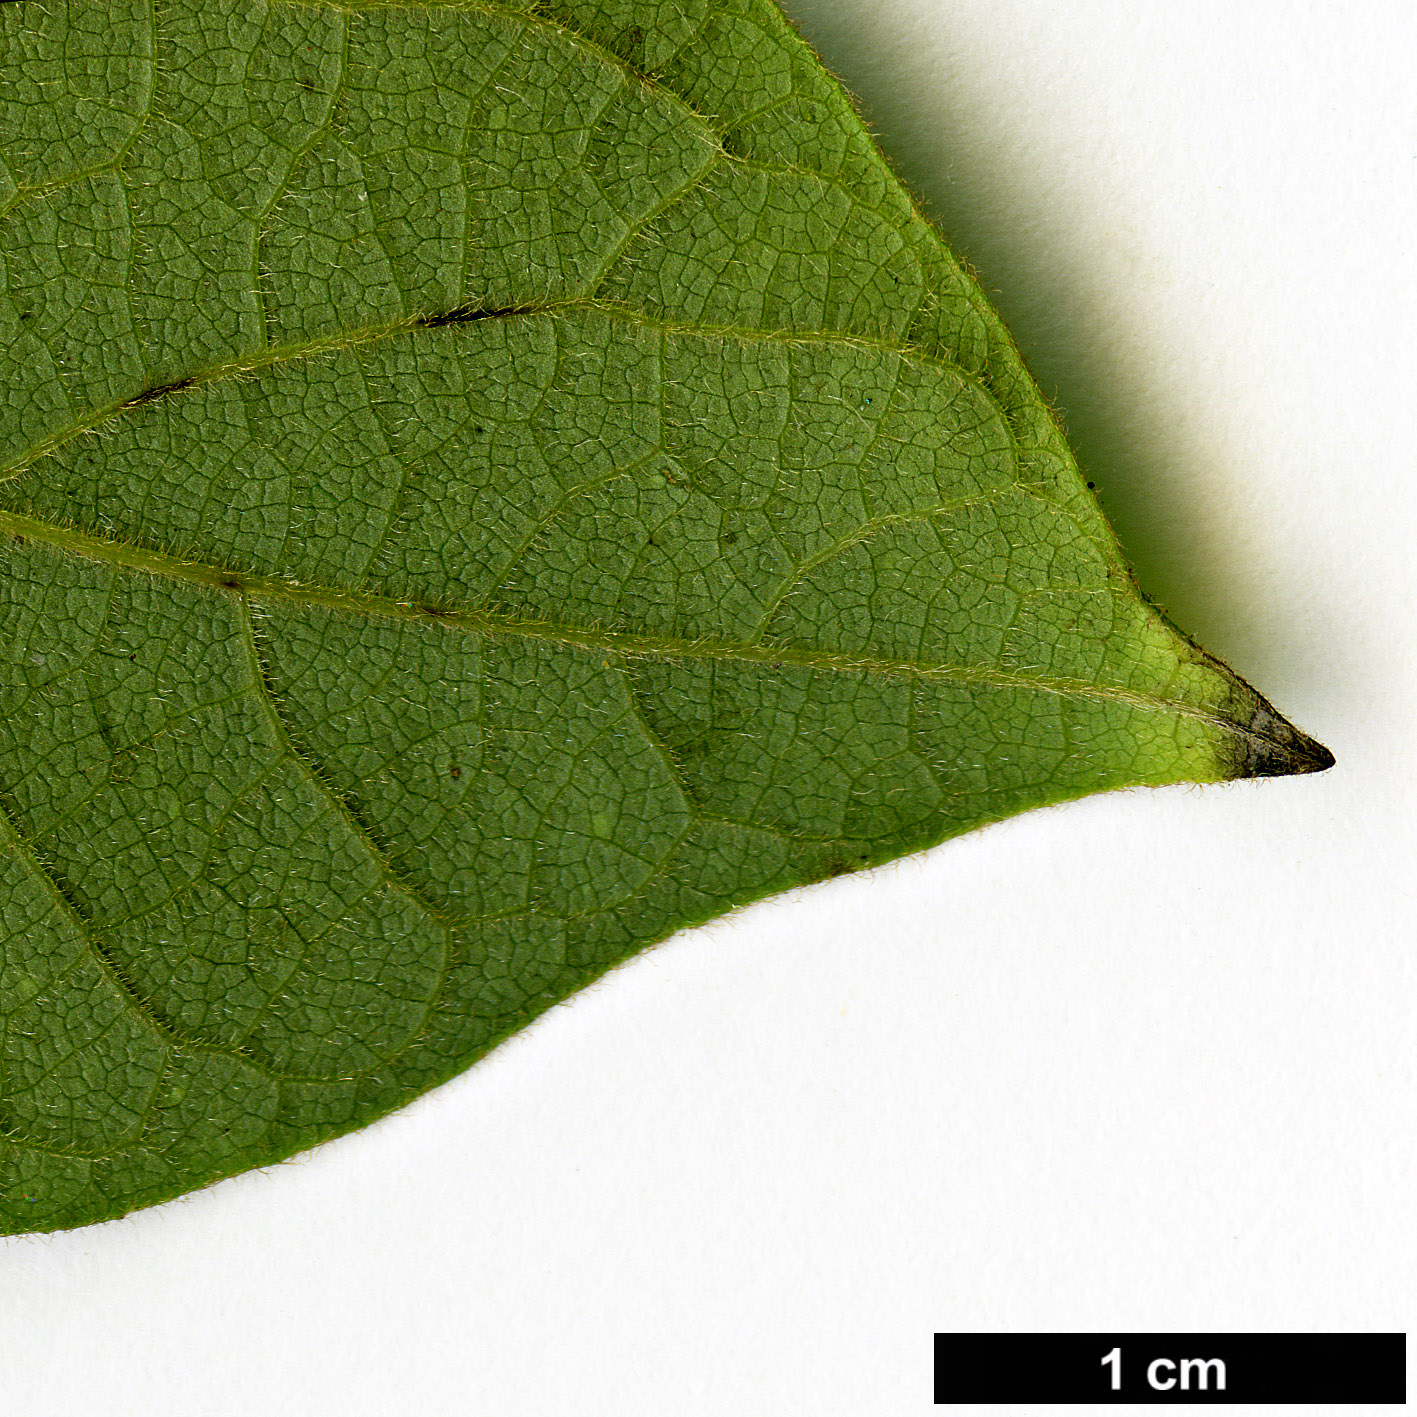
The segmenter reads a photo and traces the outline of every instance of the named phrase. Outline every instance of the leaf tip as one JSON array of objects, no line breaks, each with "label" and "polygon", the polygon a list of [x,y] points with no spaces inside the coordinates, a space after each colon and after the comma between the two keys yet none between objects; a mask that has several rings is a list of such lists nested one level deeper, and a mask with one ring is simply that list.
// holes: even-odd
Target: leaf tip
[{"label": "leaf tip", "polygon": [[1228,775],[1232,780],[1322,772],[1334,766],[1336,759],[1331,751],[1288,721],[1258,694],[1254,694],[1244,713],[1234,715],[1235,735]]}]

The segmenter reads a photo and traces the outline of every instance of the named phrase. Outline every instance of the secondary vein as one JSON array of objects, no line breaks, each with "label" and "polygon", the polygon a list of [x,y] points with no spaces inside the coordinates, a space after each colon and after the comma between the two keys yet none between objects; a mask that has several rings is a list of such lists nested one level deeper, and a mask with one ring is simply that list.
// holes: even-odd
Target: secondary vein
[{"label": "secondary vein", "polygon": [[899,345],[861,335],[833,331],[761,330],[740,327],[684,325],[654,317],[630,307],[584,298],[571,298],[560,301],[496,308],[465,305],[441,312],[426,313],[295,343],[266,347],[245,356],[215,364],[93,410],[85,417],[30,446],[20,458],[0,470],[0,485],[12,480],[85,433],[96,433],[119,417],[188,390],[230,378],[242,378],[291,363],[342,353],[410,333],[463,326],[483,321],[584,313],[685,337],[781,344],[831,344],[881,351],[910,358],[922,364],[946,370],[984,394],[1008,422],[996,396],[981,379],[949,361],[909,345]]}]

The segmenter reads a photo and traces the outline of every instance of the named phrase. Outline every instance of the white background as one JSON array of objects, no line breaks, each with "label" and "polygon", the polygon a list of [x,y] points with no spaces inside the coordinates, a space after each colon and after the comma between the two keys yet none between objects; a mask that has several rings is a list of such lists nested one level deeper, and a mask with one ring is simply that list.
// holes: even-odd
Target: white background
[{"label": "white background", "polygon": [[1417,358],[1417,82],[1417,10],[1406,0],[795,0],[790,9],[862,100],[903,173],[982,276],[1067,423],[1146,589],[1338,757],[1323,777],[1111,795],[1019,818],[889,868],[768,903],[659,947],[551,1015],[458,1081],[368,1132],[129,1220],[65,1235],[0,1242],[0,1411],[9,1414],[308,1414],[709,1415],[928,1413],[934,1330],[1405,1330],[1414,1305],[1414,863],[1417,859]]}]

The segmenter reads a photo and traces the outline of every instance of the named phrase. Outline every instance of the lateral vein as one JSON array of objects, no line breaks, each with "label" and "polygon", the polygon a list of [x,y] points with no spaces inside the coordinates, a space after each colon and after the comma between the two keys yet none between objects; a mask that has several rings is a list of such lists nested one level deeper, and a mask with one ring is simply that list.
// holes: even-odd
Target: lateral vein
[{"label": "lateral vein", "polygon": [[827,330],[761,330],[741,327],[685,325],[663,320],[630,307],[575,296],[565,300],[490,309],[467,305],[440,312],[426,313],[301,342],[263,348],[243,357],[220,362],[106,405],[30,446],[16,461],[0,469],[0,485],[13,480],[40,461],[84,434],[96,433],[126,413],[151,405],[175,394],[230,378],[242,378],[284,365],[350,351],[410,333],[467,325],[481,321],[585,313],[682,336],[748,342],[812,345],[831,344],[884,351],[943,369],[980,390],[1005,418],[996,396],[979,378],[947,360],[908,345],[898,345],[866,336]]}]

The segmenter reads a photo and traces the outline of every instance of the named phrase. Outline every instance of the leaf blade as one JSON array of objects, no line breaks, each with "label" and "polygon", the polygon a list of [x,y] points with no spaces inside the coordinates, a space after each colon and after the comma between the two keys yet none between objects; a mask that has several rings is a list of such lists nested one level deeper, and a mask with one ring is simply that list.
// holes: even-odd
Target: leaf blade
[{"label": "leaf blade", "polygon": [[[843,97],[769,3],[617,4],[539,10],[494,6],[172,5],[153,31],[146,7],[75,7],[70,18],[11,6],[3,65],[66,75],[39,143],[13,102],[0,98],[0,146],[11,158],[0,238],[7,255],[8,463],[1,477],[0,858],[6,877],[0,1113],[0,1228],[54,1228],[121,1213],[357,1127],[463,1068],[510,1032],[648,943],[771,891],[886,860],[1026,807],[1109,787],[1321,767],[1321,751],[1145,604],[998,320],[890,175]],[[78,124],[85,47],[130,55],[95,134]]]}]

